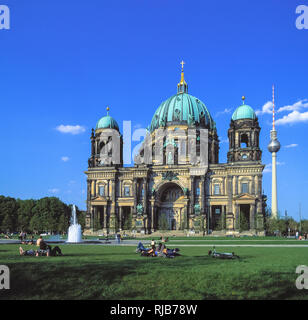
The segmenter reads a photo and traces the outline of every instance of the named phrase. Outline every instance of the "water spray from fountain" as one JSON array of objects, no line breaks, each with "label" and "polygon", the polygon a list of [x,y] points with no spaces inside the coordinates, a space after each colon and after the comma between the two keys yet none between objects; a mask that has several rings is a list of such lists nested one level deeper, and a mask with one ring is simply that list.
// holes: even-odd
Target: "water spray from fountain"
[{"label": "water spray from fountain", "polygon": [[68,237],[67,242],[72,243],[78,243],[82,242],[82,237],[81,226],[82,225],[78,224],[76,213],[76,209],[75,205],[73,205],[72,210],[72,214],[70,224],[70,226],[68,230]]}]

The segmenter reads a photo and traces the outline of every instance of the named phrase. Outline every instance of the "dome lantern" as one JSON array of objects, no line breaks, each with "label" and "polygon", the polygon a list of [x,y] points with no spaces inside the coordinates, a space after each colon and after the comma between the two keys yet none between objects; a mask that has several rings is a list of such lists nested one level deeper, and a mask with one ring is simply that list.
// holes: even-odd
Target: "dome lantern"
[{"label": "dome lantern", "polygon": [[183,93],[187,93],[188,91],[188,86],[184,78],[184,66],[185,62],[183,60],[181,63],[182,67],[181,76],[181,80],[178,84],[177,92],[178,94]]}]

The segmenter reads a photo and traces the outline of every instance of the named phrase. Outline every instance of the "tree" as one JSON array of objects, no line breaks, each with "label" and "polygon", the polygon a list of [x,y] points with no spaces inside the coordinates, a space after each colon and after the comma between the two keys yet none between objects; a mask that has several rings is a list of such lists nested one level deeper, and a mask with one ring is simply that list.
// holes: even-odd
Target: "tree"
[{"label": "tree", "polygon": [[18,216],[17,215],[18,205],[17,201],[13,198],[8,197],[0,196],[0,228],[4,231],[9,231],[11,232],[16,231],[17,227]]},{"label": "tree", "polygon": [[240,218],[240,227],[239,225],[240,232],[249,230],[249,224],[247,216],[243,213],[241,211]]},{"label": "tree", "polygon": [[33,209],[36,205],[36,201],[31,199],[32,200],[23,200],[17,199],[18,207],[17,213],[18,215],[18,228],[20,231],[24,231],[28,232],[31,230],[30,227],[30,221],[33,215]]},{"label": "tree", "polygon": [[131,230],[132,228],[132,215],[130,212],[126,217],[126,218],[123,225],[123,229],[126,230]]},{"label": "tree", "polygon": [[169,230],[170,226],[169,228],[169,224],[165,214],[161,214],[158,220],[158,228],[161,230]]},{"label": "tree", "polygon": [[302,220],[301,225],[302,223],[302,232],[304,233],[308,233],[308,220]]}]

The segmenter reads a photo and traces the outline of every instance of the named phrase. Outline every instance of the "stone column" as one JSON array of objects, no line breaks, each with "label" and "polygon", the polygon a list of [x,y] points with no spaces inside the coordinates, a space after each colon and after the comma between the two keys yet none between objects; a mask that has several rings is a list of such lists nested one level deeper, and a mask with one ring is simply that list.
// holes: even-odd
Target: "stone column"
[{"label": "stone column", "polygon": [[195,192],[194,187],[195,177],[193,176],[191,176],[191,180],[190,201],[190,215],[194,214],[194,204],[195,200],[194,198]]},{"label": "stone column", "polygon": [[205,213],[205,195],[206,197],[205,192],[205,176],[201,176],[201,215],[204,215]]},{"label": "stone column", "polygon": [[227,207],[228,214],[231,213],[233,213],[232,206],[232,194],[233,196],[232,189],[232,176],[228,176],[227,179],[227,187],[228,203],[228,209]]},{"label": "stone column", "polygon": [[213,230],[212,226],[213,228],[213,217],[212,206],[209,206],[209,229]]},{"label": "stone column", "polygon": [[89,201],[91,198],[91,181],[89,180],[87,180],[87,200]]},{"label": "stone column", "polygon": [[263,195],[262,194],[262,177],[260,174],[258,177],[258,191],[257,191],[259,196]]},{"label": "stone column", "polygon": [[255,228],[255,204],[251,204],[250,207],[250,230],[256,229]]},{"label": "stone column", "polygon": [[91,180],[91,197],[93,197],[95,193],[94,188],[94,180]]},{"label": "stone column", "polygon": [[90,216],[91,214],[90,227],[92,230],[93,232],[94,226],[94,207],[91,208]]},{"label": "stone column", "polygon": [[263,217],[262,206],[262,202],[261,200],[257,202],[257,221],[258,219],[257,224],[259,225],[255,226],[259,229],[264,228]]},{"label": "stone column", "polygon": [[93,222],[93,228],[96,232],[97,228],[97,214],[98,216],[97,210],[97,206],[94,206]]},{"label": "stone column", "polygon": [[235,148],[239,148],[240,147],[239,138],[239,133],[238,130],[235,134]]},{"label": "stone column", "polygon": [[118,219],[119,217],[118,221],[119,219],[119,231],[122,231],[123,217],[123,207],[121,206],[118,208],[119,212],[118,217],[119,215]]},{"label": "stone column", "polygon": [[143,194],[144,192],[143,198],[143,202],[144,214],[146,217],[147,213],[147,195],[148,185],[147,178],[143,178]]},{"label": "stone column", "polygon": [[155,212],[155,205],[154,207],[155,200],[151,200],[151,232],[154,232],[155,226],[154,222],[155,216],[154,218]]},{"label": "stone column", "polygon": [[238,232],[240,229],[240,208],[239,204],[236,204],[235,207],[235,212],[236,210],[235,217],[235,228]]},{"label": "stone column", "polygon": [[133,190],[134,204],[132,214],[135,215],[137,214],[137,202],[138,198],[137,200],[138,186],[138,181],[135,177],[133,180]]},{"label": "stone column", "polygon": [[116,183],[115,179],[112,179],[111,182],[111,188],[112,186],[111,193],[111,199],[110,216],[110,229],[114,229],[115,233],[117,231],[115,227],[116,225],[116,219],[118,218],[116,212],[116,193],[115,186],[116,188]]},{"label": "stone column", "polygon": [[255,190],[255,195],[258,195],[258,177],[256,174],[254,177],[255,188],[254,192]]},{"label": "stone column", "polygon": [[238,184],[239,180],[239,176],[234,177],[236,178],[235,183],[235,194],[238,195],[239,193],[239,182]]},{"label": "stone column", "polygon": [[252,176],[251,185],[251,194],[255,194],[255,181],[254,176]]},{"label": "stone column", "polygon": [[189,222],[188,207],[186,203],[184,207],[183,211],[184,210],[183,214],[185,223],[185,229],[189,229]]},{"label": "stone column", "polygon": [[222,230],[224,230],[226,225],[226,209],[225,205],[222,205],[221,208],[221,220]]}]

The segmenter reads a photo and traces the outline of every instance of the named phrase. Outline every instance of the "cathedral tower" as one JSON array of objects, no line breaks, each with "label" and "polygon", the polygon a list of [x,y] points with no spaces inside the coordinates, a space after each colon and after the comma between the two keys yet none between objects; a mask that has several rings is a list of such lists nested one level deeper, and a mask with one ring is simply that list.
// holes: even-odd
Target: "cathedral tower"
[{"label": "cathedral tower", "polygon": [[242,99],[243,101],[242,105],[237,108],[233,114],[228,132],[229,144],[228,163],[248,161],[261,161],[262,150],[260,150],[259,143],[260,128],[259,126],[258,119],[253,109],[249,106],[245,104],[245,98],[243,95]]}]

